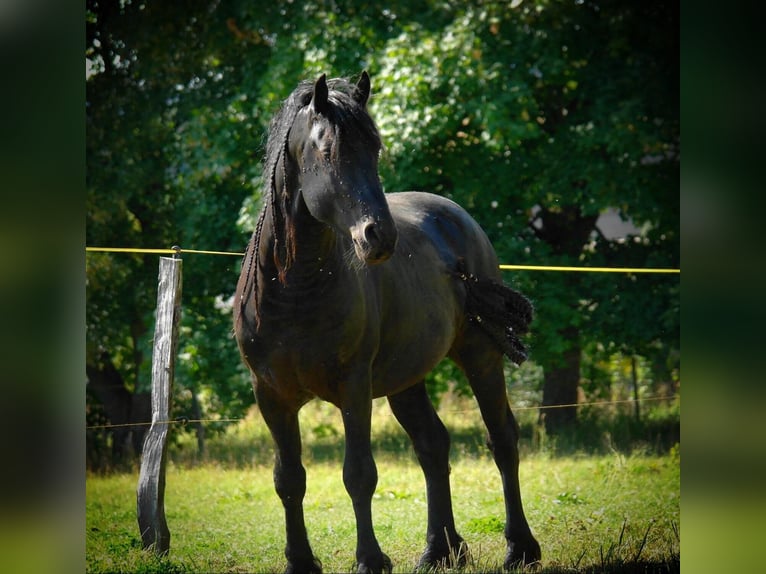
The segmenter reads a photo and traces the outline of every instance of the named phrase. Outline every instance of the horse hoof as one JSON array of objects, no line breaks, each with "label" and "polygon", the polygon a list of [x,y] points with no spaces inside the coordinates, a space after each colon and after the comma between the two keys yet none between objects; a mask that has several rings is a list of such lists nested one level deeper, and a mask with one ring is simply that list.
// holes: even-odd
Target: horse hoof
[{"label": "horse hoof", "polygon": [[392,563],[389,557],[382,552],[378,558],[358,562],[356,570],[358,574],[391,574],[392,570]]},{"label": "horse hoof", "polygon": [[540,566],[541,550],[538,542],[530,535],[527,539],[515,542],[509,542],[508,549],[504,563],[504,569],[508,570]]},{"label": "horse hoof", "polygon": [[288,563],[288,564],[285,570],[285,574],[322,574],[322,567],[321,563],[318,559],[314,558],[312,560],[304,563]]},{"label": "horse hoof", "polygon": [[467,562],[469,553],[468,546],[462,538],[458,538],[456,546],[445,546],[442,548],[428,546],[421,556],[416,567],[416,571],[430,571],[448,568],[461,568],[465,566]]}]

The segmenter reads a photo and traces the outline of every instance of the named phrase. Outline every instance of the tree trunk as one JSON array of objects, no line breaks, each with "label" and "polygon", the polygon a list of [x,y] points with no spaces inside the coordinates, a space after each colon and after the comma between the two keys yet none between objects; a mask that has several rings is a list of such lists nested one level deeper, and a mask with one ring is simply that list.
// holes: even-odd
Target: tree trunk
[{"label": "tree trunk", "polygon": [[[538,238],[550,245],[556,255],[566,255],[571,261],[579,255],[595,227],[598,214],[584,215],[579,205],[558,205],[553,208],[542,206],[538,214],[539,226],[534,228]],[[552,365],[545,365],[543,396],[543,406],[554,405],[576,405],[577,401],[580,375],[581,348],[579,328],[571,325],[562,330],[560,334],[564,340],[569,342],[569,346],[559,361]],[[577,411],[576,406],[566,406],[559,408],[541,409],[540,419],[545,425],[546,433],[553,435],[571,427],[576,423]],[[577,279],[566,279],[573,286],[572,293],[577,293]],[[574,181],[573,187],[580,188],[588,184],[584,181]]]},{"label": "tree trunk", "polygon": [[[149,427],[151,416],[150,393],[132,393],[126,388],[124,379],[107,353],[102,353],[98,365],[86,363],[86,372],[90,393],[89,397],[94,397],[101,405],[108,424],[117,426],[105,430],[112,438],[112,444],[110,460],[106,462],[101,456],[92,459],[111,466],[120,466],[132,462],[140,454],[145,432]],[[141,422],[147,422],[147,425],[135,425]]]},{"label": "tree trunk", "polygon": [[640,418],[639,393],[636,360],[636,356],[632,354],[631,359],[631,373],[633,386],[634,404],[634,413],[636,421],[639,422]]},{"label": "tree trunk", "polygon": [[204,456],[205,446],[205,431],[203,423],[201,421],[202,417],[202,413],[197,394],[193,389],[192,394],[192,415],[195,420],[196,431],[199,459],[202,460]]},{"label": "tree trunk", "polygon": [[[576,405],[578,401],[578,391],[580,375],[581,348],[579,338],[579,330],[575,327],[567,327],[562,335],[571,342],[570,348],[563,353],[563,362],[551,368],[546,368],[544,374],[543,399],[543,407],[557,405]],[[540,422],[544,423],[547,435],[555,435],[573,427],[576,422],[577,406],[564,406],[555,408],[543,408],[540,413]]]},{"label": "tree trunk", "polygon": [[[100,365],[86,365],[86,373],[88,380],[89,389],[102,405],[108,424],[113,425],[125,425],[130,422],[131,400],[131,394],[125,386],[123,378],[112,362],[109,356],[103,353]],[[130,436],[129,427],[122,426],[107,429],[107,434],[111,434],[112,438],[111,458],[109,465],[121,465],[129,455],[128,447]]]}]

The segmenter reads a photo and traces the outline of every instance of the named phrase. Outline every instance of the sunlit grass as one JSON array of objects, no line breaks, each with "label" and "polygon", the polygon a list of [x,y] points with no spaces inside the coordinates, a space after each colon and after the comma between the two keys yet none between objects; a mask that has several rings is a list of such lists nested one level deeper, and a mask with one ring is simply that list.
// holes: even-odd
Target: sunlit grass
[{"label": "sunlit grass", "polygon": [[[101,477],[89,476],[86,485],[87,538],[87,567],[89,572],[277,572],[285,569],[283,507],[273,489],[271,439],[257,412],[246,421],[230,427],[224,436],[208,442],[205,462],[196,461],[184,443],[175,451],[167,472],[166,515],[172,537],[170,555],[162,560],[142,550],[135,516],[137,472]],[[557,456],[546,449],[523,453],[520,475],[526,515],[543,549],[543,572],[598,572],[677,571],[679,556],[680,461],[678,448],[661,455],[648,453]],[[484,444],[484,431],[477,411],[464,401],[443,404],[440,412],[453,435],[452,477],[453,499],[457,528],[469,544],[471,557],[464,572],[496,571],[501,567],[506,547],[502,532],[504,515],[500,477]],[[354,557],[355,527],[350,500],[343,486],[341,466],[343,446],[340,418],[333,406],[318,403],[310,405],[302,416],[308,487],[304,504],[310,539],[327,572],[349,572]],[[379,480],[372,504],[376,530],[382,548],[393,560],[395,572],[411,572],[425,544],[426,511],[424,481],[408,441],[383,402],[375,402],[374,431]]]}]

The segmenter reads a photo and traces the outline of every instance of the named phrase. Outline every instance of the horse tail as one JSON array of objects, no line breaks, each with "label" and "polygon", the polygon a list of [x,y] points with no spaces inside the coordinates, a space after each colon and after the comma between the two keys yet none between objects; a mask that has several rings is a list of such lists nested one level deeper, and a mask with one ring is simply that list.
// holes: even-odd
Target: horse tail
[{"label": "horse tail", "polygon": [[465,311],[469,319],[479,325],[508,357],[512,361],[518,365],[522,364],[528,357],[527,347],[520,338],[527,333],[533,317],[533,305],[524,295],[506,285],[501,281],[478,277],[464,270],[461,261],[454,275],[463,282],[466,289]]}]

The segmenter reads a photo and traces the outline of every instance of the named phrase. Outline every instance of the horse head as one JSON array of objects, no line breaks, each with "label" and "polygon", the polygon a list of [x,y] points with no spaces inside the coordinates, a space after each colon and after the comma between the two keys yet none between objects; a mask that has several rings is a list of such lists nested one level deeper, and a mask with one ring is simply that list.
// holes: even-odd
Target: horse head
[{"label": "horse head", "polygon": [[385,261],[393,254],[397,239],[397,230],[389,209],[378,174],[378,160],[381,144],[377,130],[366,109],[366,104],[370,94],[370,78],[364,71],[357,85],[338,79],[328,81],[323,73],[304,97],[304,102],[310,96],[310,100],[297,111],[286,144],[287,155],[296,163],[295,175],[302,199],[313,218],[333,228],[335,232],[351,238],[357,258],[367,264],[377,264]]}]

